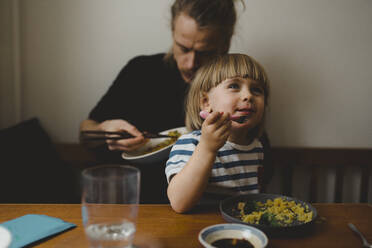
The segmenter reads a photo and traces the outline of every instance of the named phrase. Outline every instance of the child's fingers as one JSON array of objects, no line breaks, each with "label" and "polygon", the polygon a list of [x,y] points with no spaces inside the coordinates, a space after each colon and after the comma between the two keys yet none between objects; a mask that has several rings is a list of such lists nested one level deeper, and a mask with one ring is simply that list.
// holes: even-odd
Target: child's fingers
[{"label": "child's fingers", "polygon": [[220,113],[220,118],[216,120],[215,124],[217,129],[231,122],[230,118],[230,114],[228,113]]},{"label": "child's fingers", "polygon": [[212,114],[211,112],[205,120],[206,124],[209,125],[216,123],[219,119],[221,115],[221,113],[217,112],[212,112]]},{"label": "child's fingers", "polygon": [[224,136],[229,135],[232,123],[231,120],[225,120],[225,121],[221,123],[219,127],[216,128],[216,134],[218,134],[220,136]]},{"label": "child's fingers", "polygon": [[222,114],[221,118],[223,121],[223,123],[230,123],[231,122],[230,113],[223,113],[223,116]]},{"label": "child's fingers", "polygon": [[231,124],[230,115],[229,113],[217,112],[212,112],[207,118],[203,124],[204,125],[209,126],[209,130],[213,133],[214,133],[218,136],[225,136],[227,137],[231,128]]}]

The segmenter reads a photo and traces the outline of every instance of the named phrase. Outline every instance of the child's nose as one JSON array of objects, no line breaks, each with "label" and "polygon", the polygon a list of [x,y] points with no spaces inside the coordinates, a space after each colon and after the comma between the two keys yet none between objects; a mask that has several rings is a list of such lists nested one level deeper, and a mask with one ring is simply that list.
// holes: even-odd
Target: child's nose
[{"label": "child's nose", "polygon": [[251,101],[253,95],[252,94],[250,91],[251,90],[242,90],[242,97],[243,101]]}]

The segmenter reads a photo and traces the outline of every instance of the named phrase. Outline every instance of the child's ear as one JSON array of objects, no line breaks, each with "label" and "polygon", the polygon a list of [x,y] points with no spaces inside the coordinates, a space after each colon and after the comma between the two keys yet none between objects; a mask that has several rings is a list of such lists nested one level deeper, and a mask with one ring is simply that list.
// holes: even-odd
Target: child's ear
[{"label": "child's ear", "polygon": [[206,93],[202,93],[201,99],[200,100],[200,104],[201,110],[208,111],[206,112],[211,112],[211,107],[209,103],[209,99],[207,94]]}]

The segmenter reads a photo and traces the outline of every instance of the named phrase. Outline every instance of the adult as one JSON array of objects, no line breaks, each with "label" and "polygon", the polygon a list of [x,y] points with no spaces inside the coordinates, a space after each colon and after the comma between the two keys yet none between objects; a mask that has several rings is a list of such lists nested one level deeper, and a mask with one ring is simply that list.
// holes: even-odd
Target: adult
[{"label": "adult", "polygon": [[[184,102],[185,95],[197,69],[206,61],[218,54],[224,54],[228,52],[237,17],[234,0],[175,0],[171,7],[171,24],[173,43],[169,52],[146,56],[138,56],[129,61],[121,71],[109,89],[90,113],[88,119],[81,123],[80,130],[94,130],[115,131],[124,130],[132,134],[134,138],[119,140],[110,140],[101,145],[96,142],[81,142],[95,151],[101,160],[113,162],[124,162],[121,156],[121,152],[135,150],[142,146],[146,141],[140,131],[158,132],[168,129],[185,125]],[[141,203],[153,203],[168,202],[166,195],[166,188],[167,184],[164,173],[165,160],[158,164],[144,165],[138,165],[141,170]]]}]

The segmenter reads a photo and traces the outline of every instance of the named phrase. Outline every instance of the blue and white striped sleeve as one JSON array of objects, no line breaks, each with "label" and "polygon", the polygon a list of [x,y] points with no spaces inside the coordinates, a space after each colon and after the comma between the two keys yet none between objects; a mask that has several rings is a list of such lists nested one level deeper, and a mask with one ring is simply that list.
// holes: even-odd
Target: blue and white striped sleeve
[{"label": "blue and white striped sleeve", "polygon": [[186,134],[181,136],[173,146],[170,153],[169,158],[166,163],[165,173],[167,178],[168,184],[169,182],[171,177],[181,171],[188,161],[193,153],[199,141],[197,137],[201,134],[199,133],[191,132],[193,133]]}]

